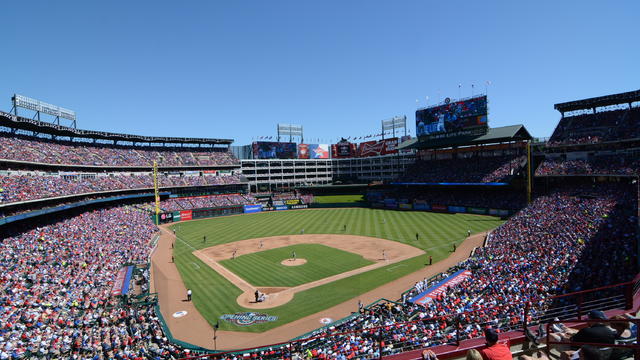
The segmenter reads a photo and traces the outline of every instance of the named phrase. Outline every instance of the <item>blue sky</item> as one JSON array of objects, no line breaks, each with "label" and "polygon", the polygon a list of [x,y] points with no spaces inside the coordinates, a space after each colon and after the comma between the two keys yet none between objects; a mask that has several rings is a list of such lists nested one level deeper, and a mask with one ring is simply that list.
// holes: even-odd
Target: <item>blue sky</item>
[{"label": "blue sky", "polygon": [[277,123],[302,124],[307,140],[334,141],[339,137],[360,136],[379,132],[380,121],[398,115],[407,115],[411,134],[415,134],[415,109],[439,98],[458,96],[458,83],[462,83],[462,97],[471,95],[471,83],[476,84],[476,93],[484,90],[486,80],[492,81],[488,89],[490,106],[489,123],[492,127],[523,123],[534,136],[550,136],[559,118],[553,103],[640,89],[640,1],[386,1],[339,1],[10,1],[2,4],[2,56],[0,62],[0,109],[9,111],[11,95],[16,92],[77,111],[79,128],[164,136],[218,137],[235,139],[237,145],[250,143],[253,137],[275,135]]}]

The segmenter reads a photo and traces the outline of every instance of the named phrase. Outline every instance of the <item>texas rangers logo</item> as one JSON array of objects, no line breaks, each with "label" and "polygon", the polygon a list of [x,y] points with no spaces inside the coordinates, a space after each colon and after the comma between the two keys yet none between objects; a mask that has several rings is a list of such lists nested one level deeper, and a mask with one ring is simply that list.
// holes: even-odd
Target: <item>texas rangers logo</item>
[{"label": "texas rangers logo", "polygon": [[245,313],[225,314],[221,315],[220,319],[227,321],[238,326],[250,326],[250,325],[276,321],[279,318],[276,316],[272,316],[267,314],[252,312],[243,312]]}]

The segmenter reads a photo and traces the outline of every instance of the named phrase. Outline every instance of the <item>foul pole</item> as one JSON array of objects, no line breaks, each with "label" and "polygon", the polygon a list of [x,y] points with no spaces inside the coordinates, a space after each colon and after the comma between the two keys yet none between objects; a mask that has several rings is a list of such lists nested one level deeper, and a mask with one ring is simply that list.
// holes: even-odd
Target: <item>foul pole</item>
[{"label": "foul pole", "polygon": [[159,223],[160,205],[159,189],[158,184],[158,180],[157,171],[158,173],[157,161],[154,160],[153,165],[153,179],[154,183],[155,205],[155,209],[154,220],[156,225],[160,224]]}]

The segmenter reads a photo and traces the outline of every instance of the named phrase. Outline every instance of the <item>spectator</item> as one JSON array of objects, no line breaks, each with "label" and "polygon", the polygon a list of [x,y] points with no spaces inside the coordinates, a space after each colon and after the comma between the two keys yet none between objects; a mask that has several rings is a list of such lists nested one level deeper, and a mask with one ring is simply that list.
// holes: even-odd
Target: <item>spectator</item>
[{"label": "spectator", "polygon": [[486,347],[480,350],[481,355],[484,360],[503,360],[512,359],[512,355],[510,350],[508,346],[504,344],[498,342],[499,337],[497,332],[493,328],[488,328],[484,331],[486,343]]}]

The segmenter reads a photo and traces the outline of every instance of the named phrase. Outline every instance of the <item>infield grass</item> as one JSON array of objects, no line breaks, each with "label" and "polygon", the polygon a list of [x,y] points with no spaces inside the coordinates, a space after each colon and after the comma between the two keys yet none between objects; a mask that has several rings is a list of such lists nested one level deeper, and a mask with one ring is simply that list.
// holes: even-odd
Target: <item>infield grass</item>
[{"label": "infield grass", "polygon": [[[338,274],[375,263],[359,255],[319,244],[298,244],[254,253],[240,256],[234,259],[219,261],[222,265],[256,287],[292,287]],[[293,252],[297,253],[295,258],[308,260],[305,264],[297,266],[286,266],[280,263],[291,258]]]},{"label": "infield grass", "polygon": [[[174,247],[175,262],[186,286],[193,290],[193,301],[198,310],[212,325],[216,323],[220,315],[248,311],[237,303],[236,299],[241,294],[240,290],[192,254],[193,250],[236,241],[261,237],[299,234],[304,227],[306,234],[344,234],[368,236],[387,239],[407,244],[426,251],[436,262],[449,256],[453,243],[459,244],[466,237],[467,229],[475,233],[493,229],[504,222],[494,217],[465,214],[448,214],[410,211],[406,212],[364,208],[335,209],[293,210],[224,217],[173,224],[179,238]],[[259,332],[267,330],[334,306],[403,276],[424,268],[426,257],[422,255],[297,293],[289,303],[276,308],[266,309],[260,312],[279,317],[277,321],[243,327],[220,321],[220,328],[224,330]],[[255,274],[243,276],[262,276],[260,267],[249,267]],[[203,244],[201,238],[207,234],[207,243]]]}]

